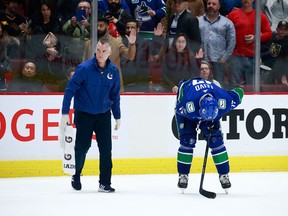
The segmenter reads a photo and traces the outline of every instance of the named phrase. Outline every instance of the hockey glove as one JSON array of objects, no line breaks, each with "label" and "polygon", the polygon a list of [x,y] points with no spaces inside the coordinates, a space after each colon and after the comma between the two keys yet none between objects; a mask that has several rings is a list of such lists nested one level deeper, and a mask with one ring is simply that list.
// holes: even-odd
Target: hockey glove
[{"label": "hockey glove", "polygon": [[242,97],[243,99],[244,92],[242,88],[235,88],[231,90],[235,92],[238,94],[240,103],[242,102]]},{"label": "hockey glove", "polygon": [[65,115],[62,115],[59,128],[59,136],[58,140],[61,148],[64,148],[65,140],[64,141],[65,137],[65,129],[68,124],[69,126],[69,115],[67,114],[63,114]]},{"label": "hockey glove", "polygon": [[114,130],[118,130],[119,129],[121,124],[121,120],[119,119],[114,120],[116,121],[116,123],[114,129]]},{"label": "hockey glove", "polygon": [[205,121],[201,122],[200,127],[199,127],[203,133],[204,135],[213,134],[215,133],[215,131],[219,130],[220,126],[220,122],[218,121],[214,121],[214,120],[212,121]]}]

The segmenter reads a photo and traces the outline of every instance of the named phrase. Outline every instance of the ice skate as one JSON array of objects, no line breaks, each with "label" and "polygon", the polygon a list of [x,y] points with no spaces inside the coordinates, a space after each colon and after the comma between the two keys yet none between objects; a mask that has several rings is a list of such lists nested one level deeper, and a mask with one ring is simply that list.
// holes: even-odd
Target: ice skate
[{"label": "ice skate", "polygon": [[180,174],[179,177],[178,184],[178,186],[181,190],[183,194],[185,192],[183,191],[187,188],[188,184],[188,175],[184,174]]},{"label": "ice skate", "polygon": [[223,175],[219,175],[219,179],[222,187],[225,191],[226,194],[228,194],[228,190],[231,186],[231,184],[229,179],[229,175],[227,174],[221,174]]}]

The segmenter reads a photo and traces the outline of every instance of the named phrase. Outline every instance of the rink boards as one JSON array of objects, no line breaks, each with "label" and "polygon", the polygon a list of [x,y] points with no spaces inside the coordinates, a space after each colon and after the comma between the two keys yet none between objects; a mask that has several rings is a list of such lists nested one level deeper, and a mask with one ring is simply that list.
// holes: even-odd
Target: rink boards
[{"label": "rink boards", "polygon": [[[58,143],[58,123],[61,116],[60,112],[63,95],[59,94],[51,95],[6,95],[2,94],[0,108],[0,177],[25,176],[50,176],[63,175],[61,168],[62,164],[61,160],[63,152]],[[173,126],[172,121],[174,114],[175,95],[146,95],[125,94],[121,96],[122,125],[119,131],[113,131],[113,174],[122,174],[163,173],[176,173],[176,156],[179,142],[175,135],[175,127],[173,135]],[[231,171],[237,172],[242,171],[288,171],[288,94],[275,94],[255,95],[244,95],[243,103],[236,109],[223,118],[221,122],[225,143],[230,157]],[[93,137],[92,146],[87,156],[84,173],[89,175],[98,174],[98,151],[96,144],[95,137]],[[205,145],[204,141],[200,140],[195,148],[192,172],[200,172]],[[207,168],[207,172],[216,172],[210,157]],[[70,114],[73,120],[73,109]],[[112,121],[113,127],[116,122]]]}]

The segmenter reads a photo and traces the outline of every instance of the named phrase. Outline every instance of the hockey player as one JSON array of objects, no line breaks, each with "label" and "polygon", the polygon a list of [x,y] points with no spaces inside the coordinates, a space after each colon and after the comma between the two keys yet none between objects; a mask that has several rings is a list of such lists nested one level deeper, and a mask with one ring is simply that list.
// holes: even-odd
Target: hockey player
[{"label": "hockey player", "polygon": [[187,188],[188,184],[188,176],[190,172],[193,156],[193,150],[196,144],[197,134],[198,127],[202,132],[207,142],[209,137],[209,145],[213,159],[219,175],[219,178],[222,188],[226,190],[231,187],[228,174],[230,169],[229,166],[228,154],[224,145],[220,124],[220,118],[231,110],[236,108],[241,102],[244,93],[241,88],[237,88],[227,91],[219,87],[210,81],[200,78],[196,78],[185,81],[181,81],[179,84],[179,89],[177,95],[177,101],[175,111],[178,131],[180,139],[180,146],[178,150],[177,161],[177,167],[179,175],[178,187],[183,190]]}]

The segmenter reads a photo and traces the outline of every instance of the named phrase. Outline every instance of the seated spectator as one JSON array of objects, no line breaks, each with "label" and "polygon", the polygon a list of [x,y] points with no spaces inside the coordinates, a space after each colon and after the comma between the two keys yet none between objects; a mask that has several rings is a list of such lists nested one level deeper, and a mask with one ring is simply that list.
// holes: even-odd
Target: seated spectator
[{"label": "seated spectator", "polygon": [[8,34],[11,36],[16,36],[27,35],[28,33],[28,25],[26,21],[25,17],[24,17],[17,13],[18,5],[18,1],[16,0],[5,0],[5,9],[0,11],[0,21],[6,21],[8,26],[7,27],[6,29]]},{"label": "seated spectator", "polygon": [[114,32],[117,31],[116,35],[113,36],[115,37],[119,36],[117,34],[121,35],[122,37],[125,36],[125,24],[128,19],[132,18],[131,14],[123,9],[123,5],[122,5],[120,0],[107,0],[108,4],[108,9],[104,14],[109,21],[109,28],[112,32],[114,29]]},{"label": "seated spectator", "polygon": [[50,0],[41,0],[40,7],[39,9],[41,13],[41,15],[32,20],[31,29],[31,34],[43,34],[45,35],[51,32],[55,34],[60,34],[62,33],[62,29],[61,24],[57,17],[56,18],[55,12],[53,6],[49,1]]},{"label": "seated spectator", "polygon": [[70,67],[68,70],[66,77],[66,79],[61,81],[59,85],[58,90],[60,92],[65,92],[66,88],[68,82],[74,74],[75,72],[75,67]]},{"label": "seated spectator", "polygon": [[[66,60],[65,61],[70,65],[75,66],[82,62],[82,58],[86,41],[90,39],[90,32],[91,22],[90,18],[91,12],[91,6],[89,2],[87,1],[80,1],[78,4],[77,8],[75,9],[76,13],[63,25],[62,29],[64,34],[63,45],[65,48],[65,56]],[[85,10],[85,16],[82,15],[83,12],[83,15]]]},{"label": "seated spectator", "polygon": [[6,28],[8,25],[6,21],[2,22],[0,22],[0,63],[6,70],[10,71],[12,70],[11,65],[11,59],[19,57],[20,41],[15,37],[8,35]]},{"label": "seated spectator", "polygon": [[37,74],[36,66],[33,62],[29,61],[27,61],[24,65],[22,70],[19,76],[14,76],[11,81],[9,85],[8,90],[10,92],[42,92],[43,90],[42,83],[38,77]]},{"label": "seated spectator", "polygon": [[60,22],[54,14],[54,10],[51,3],[47,0],[41,0],[39,8],[40,13],[39,17],[35,17],[32,21],[31,28],[31,35],[29,39],[27,40],[26,47],[25,52],[26,50],[25,57],[27,59],[35,59],[37,56],[42,55],[46,51],[47,47],[43,45],[43,41],[45,37],[49,34],[49,32],[53,33],[54,35],[57,39],[57,43],[55,47],[54,53],[59,52],[61,48],[61,44],[57,37],[62,34],[62,30]]},{"label": "seated spectator", "polygon": [[278,84],[282,83],[285,85],[286,72],[284,71],[287,71],[288,63],[288,22],[287,22],[283,20],[278,23],[276,30],[276,32],[273,32],[272,39],[264,43],[262,43],[261,50],[262,63],[272,69],[271,71],[264,73],[268,73],[266,77],[265,75],[265,80],[263,80],[265,84]]},{"label": "seated spectator", "polygon": [[175,36],[171,46],[167,54],[165,55],[162,66],[163,74],[163,83],[165,91],[177,93],[178,89],[178,85],[180,81],[184,79],[187,80],[199,75],[199,67],[197,66],[196,57],[191,50],[188,44],[187,36],[183,33],[180,33]]},{"label": "seated spectator", "polygon": [[163,0],[152,0],[154,1],[148,0],[135,1],[133,0],[126,0],[126,2],[129,8],[130,8],[131,14],[135,19],[141,22],[139,36],[147,39],[151,39],[153,38],[153,34],[154,28],[156,28],[158,23],[162,20],[161,19],[165,17],[166,13],[166,5]]},{"label": "seated spectator", "polygon": [[218,86],[221,87],[221,85],[218,81],[214,79],[213,74],[212,68],[209,62],[202,60],[200,66],[200,77],[212,82]]},{"label": "seated spectator", "polygon": [[[75,15],[72,16],[70,20],[69,20],[63,25],[62,29],[64,34],[71,37],[80,38],[86,41],[91,38],[90,37],[90,17],[91,7],[89,2],[87,1],[80,1],[78,4]],[[77,12],[82,10],[86,12],[84,17],[83,14]]]}]

